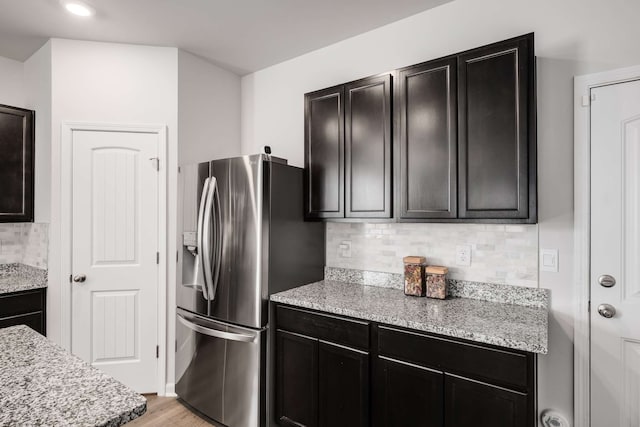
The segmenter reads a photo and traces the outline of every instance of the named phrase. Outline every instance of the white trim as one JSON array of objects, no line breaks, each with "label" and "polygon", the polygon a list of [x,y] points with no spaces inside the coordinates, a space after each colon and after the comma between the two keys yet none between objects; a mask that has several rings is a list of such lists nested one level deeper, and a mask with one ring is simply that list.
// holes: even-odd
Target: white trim
[{"label": "white trim", "polygon": [[590,106],[583,107],[583,97],[590,99],[592,88],[640,79],[640,65],[611,71],[576,77],[574,81],[574,255],[574,290],[575,300],[574,323],[574,426],[579,427],[590,427],[590,314],[587,309],[590,301]]},{"label": "white trim", "polygon": [[71,283],[67,279],[72,273],[72,234],[72,140],[74,131],[100,131],[149,133],[158,135],[158,155],[160,162],[158,184],[158,246],[160,254],[158,271],[157,340],[159,348],[159,355],[157,363],[157,393],[161,396],[166,395],[167,349],[167,285],[168,221],[167,214],[168,210],[167,193],[168,187],[167,148],[167,126],[162,124],[151,124],[147,125],[79,122],[62,122],[61,127],[61,153],[60,164],[61,182],[60,195],[61,205],[60,210],[61,250],[60,254],[61,300],[60,304],[61,314],[61,343],[67,350],[71,351],[71,330],[72,326],[71,311]]},{"label": "white trim", "polygon": [[175,392],[175,384],[173,383],[167,383],[166,385],[164,397],[177,397],[177,395]]}]

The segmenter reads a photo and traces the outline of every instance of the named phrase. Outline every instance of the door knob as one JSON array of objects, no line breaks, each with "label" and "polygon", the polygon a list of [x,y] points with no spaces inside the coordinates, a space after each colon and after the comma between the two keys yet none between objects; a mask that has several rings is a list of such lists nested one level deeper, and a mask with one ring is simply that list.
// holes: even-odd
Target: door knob
[{"label": "door knob", "polygon": [[616,308],[609,304],[602,304],[598,306],[598,313],[602,316],[606,318],[610,318],[614,317],[616,313]]},{"label": "door knob", "polygon": [[86,278],[86,275],[82,274],[78,275],[76,275],[73,277],[73,281],[79,283],[85,282]]},{"label": "door knob", "polygon": [[604,287],[608,288],[613,287],[616,283],[616,281],[614,277],[610,275],[604,274],[606,275],[601,275],[598,280],[599,284]]}]

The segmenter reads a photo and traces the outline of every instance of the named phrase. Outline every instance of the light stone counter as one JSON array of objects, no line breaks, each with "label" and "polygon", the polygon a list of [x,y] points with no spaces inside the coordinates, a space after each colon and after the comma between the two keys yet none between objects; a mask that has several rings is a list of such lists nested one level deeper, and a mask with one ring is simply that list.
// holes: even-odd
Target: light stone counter
[{"label": "light stone counter", "polygon": [[0,264],[0,294],[4,294],[23,291],[38,289],[47,287],[47,270],[40,269],[22,264],[14,263],[16,264]]},{"label": "light stone counter", "polygon": [[[405,296],[402,290],[391,287],[374,286],[331,280],[325,280],[271,295],[271,301],[366,320],[449,336],[489,344],[536,353],[544,354],[548,353],[548,314],[547,303],[530,306],[468,298],[451,298],[442,300]],[[549,294],[544,291],[542,296]]]},{"label": "light stone counter", "polygon": [[92,367],[26,326],[14,326],[0,330],[0,426],[97,426],[116,427],[140,416],[146,412],[146,399],[114,379]]}]

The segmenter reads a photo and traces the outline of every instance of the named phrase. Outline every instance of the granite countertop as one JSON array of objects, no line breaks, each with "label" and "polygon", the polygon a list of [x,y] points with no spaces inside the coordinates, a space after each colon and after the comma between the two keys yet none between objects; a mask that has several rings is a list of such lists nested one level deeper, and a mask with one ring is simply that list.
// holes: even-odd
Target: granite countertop
[{"label": "granite countertop", "polygon": [[389,287],[374,286],[331,280],[325,280],[271,295],[272,301],[385,324],[403,327],[536,353],[544,354],[548,353],[548,311],[546,306],[534,307],[469,298],[451,298],[444,300],[405,296],[402,290]]},{"label": "granite countertop", "polygon": [[112,427],[119,426],[144,414],[146,410],[146,399],[114,379],[94,368],[26,326],[21,325],[0,329],[0,412],[0,426],[103,426]]},{"label": "granite countertop", "polygon": [[14,264],[0,264],[0,295],[14,292],[32,290],[47,287],[47,270],[42,269],[21,264],[16,263]]}]

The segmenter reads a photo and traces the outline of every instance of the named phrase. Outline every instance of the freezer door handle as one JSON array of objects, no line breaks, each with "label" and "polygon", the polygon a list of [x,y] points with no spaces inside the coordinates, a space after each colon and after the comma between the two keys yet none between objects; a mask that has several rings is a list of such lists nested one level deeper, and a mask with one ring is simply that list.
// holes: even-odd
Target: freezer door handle
[{"label": "freezer door handle", "polygon": [[178,312],[178,320],[186,327],[194,331],[209,336],[234,341],[245,342],[249,343],[255,341],[256,335],[245,334],[225,331],[214,329],[210,325],[206,327],[202,325],[193,322],[192,319],[188,319]]},{"label": "freezer door handle", "polygon": [[208,200],[208,196],[210,183],[210,178],[206,178],[203,186],[198,214],[197,235],[197,255],[199,259],[199,268],[203,269],[203,274],[205,285],[201,288],[205,299],[209,300],[208,286],[207,281],[210,276],[210,270],[208,276],[206,266],[204,262],[205,258],[207,258],[204,244],[205,238],[204,221],[206,206]]}]

